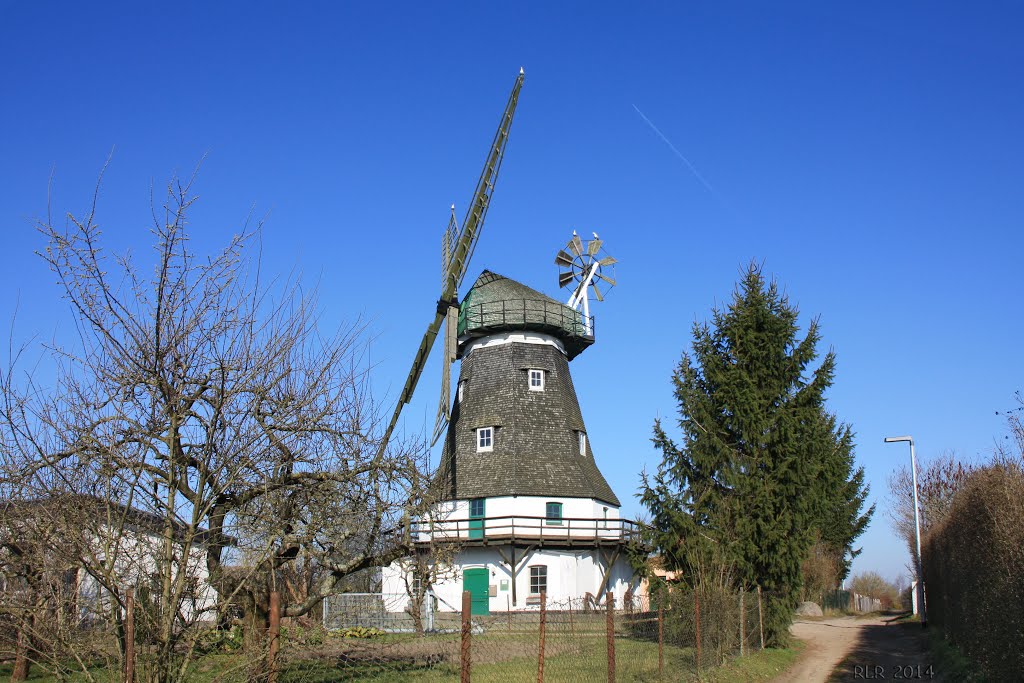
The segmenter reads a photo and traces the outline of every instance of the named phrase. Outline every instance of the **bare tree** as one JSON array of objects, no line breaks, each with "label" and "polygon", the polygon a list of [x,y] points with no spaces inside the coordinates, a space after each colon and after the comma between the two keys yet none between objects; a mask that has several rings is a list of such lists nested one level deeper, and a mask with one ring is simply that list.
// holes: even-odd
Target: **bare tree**
[{"label": "bare tree", "polygon": [[266,589],[275,587],[283,569],[301,561],[318,568],[316,581],[283,608],[286,617],[306,614],[345,577],[409,553],[408,521],[422,510],[427,475],[424,449],[417,445],[380,443],[380,418],[368,388],[362,327],[358,323],[326,337],[318,331],[317,299],[293,282],[261,283],[258,263],[245,255],[261,227],[245,228],[220,252],[206,259],[191,251],[187,227],[192,180],[170,182],[164,205],[152,211],[155,261],[151,269],[139,268],[130,255],[110,255],[103,247],[96,216],[96,198],[84,218],[71,216],[60,226],[48,217],[37,225],[47,242],[40,254],[53,273],[75,320],[77,339],[46,348],[56,367],[56,382],[49,387],[30,374],[23,380],[15,373],[21,354],[13,350],[2,384],[3,459],[7,482],[23,496],[36,500],[67,494],[87,495],[105,502],[105,511],[140,510],[159,522],[145,531],[148,559],[132,570],[125,566],[125,534],[102,524],[95,552],[77,554],[117,606],[127,586],[146,584],[152,652],[143,669],[149,681],[187,680],[197,631],[191,626],[213,615],[184,608],[200,578],[219,590],[218,610],[233,598],[247,601],[259,621],[266,614]]},{"label": "bare tree", "polygon": [[[973,470],[972,465],[965,465],[951,452],[947,452],[925,464],[919,462],[918,479],[918,494],[922,538],[948,515],[955,494],[965,483]],[[916,555],[916,534],[914,516],[913,477],[909,467],[903,466],[888,479],[892,503],[889,513],[894,530],[906,542],[912,558]]]},{"label": "bare tree", "polygon": [[426,546],[419,546],[409,555],[397,561],[397,565],[400,569],[404,590],[409,600],[406,610],[412,618],[415,632],[422,636],[425,631],[423,616],[428,600],[435,599],[432,593],[433,585],[459,577],[460,567],[455,563],[460,547],[458,543],[442,542],[434,542]]},{"label": "bare tree", "polygon": [[852,577],[850,582],[851,590],[858,594],[881,600],[887,608],[898,603],[899,591],[895,583],[887,580],[875,571],[866,571]]}]

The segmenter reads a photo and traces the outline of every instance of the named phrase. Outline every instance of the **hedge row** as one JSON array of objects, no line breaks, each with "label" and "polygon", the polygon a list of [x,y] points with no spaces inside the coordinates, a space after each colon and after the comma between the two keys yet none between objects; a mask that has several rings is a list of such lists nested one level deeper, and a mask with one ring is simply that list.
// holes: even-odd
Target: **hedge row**
[{"label": "hedge row", "polygon": [[1024,469],[1021,462],[1004,461],[974,470],[955,495],[948,516],[927,534],[922,552],[929,621],[941,628],[945,636],[982,669],[989,680],[1019,680],[1024,670]]}]

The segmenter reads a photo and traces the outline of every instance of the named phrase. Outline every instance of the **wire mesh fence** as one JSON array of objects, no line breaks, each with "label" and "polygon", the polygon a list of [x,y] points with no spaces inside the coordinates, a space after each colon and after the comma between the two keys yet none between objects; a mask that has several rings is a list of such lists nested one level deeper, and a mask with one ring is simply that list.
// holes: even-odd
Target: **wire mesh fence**
[{"label": "wire mesh fence", "polygon": [[[673,590],[654,595],[626,595],[549,600],[545,594],[529,609],[474,614],[468,592],[459,611],[440,613],[427,608],[418,628],[400,597],[383,594],[351,594],[333,597],[324,607],[324,625],[281,618],[280,598],[271,595],[269,627],[225,649],[221,640],[195,654],[193,669],[222,682],[297,683],[301,681],[555,681],[696,681],[700,673],[738,655],[752,653],[763,646],[760,626],[761,598],[759,591],[691,591]],[[104,674],[95,680],[128,681],[134,668],[136,680],[145,680],[152,648],[142,628],[126,616],[125,628],[137,636],[120,657],[111,657]],[[97,634],[93,625],[92,636],[102,635],[107,654],[116,650],[114,633]],[[208,636],[219,632],[211,625]]]},{"label": "wire mesh fence", "polygon": [[[323,600],[323,625],[329,630],[360,628],[376,629],[391,633],[403,633],[436,630],[435,619],[434,598],[429,594],[419,601],[421,605],[417,609],[406,593],[347,593],[329,596]],[[418,612],[419,620],[415,619]]]},{"label": "wire mesh fence", "polygon": [[[328,632],[324,642],[310,648],[293,643],[279,665],[285,670],[313,672],[316,667],[331,669],[332,680],[503,681],[671,681],[695,679],[701,670],[714,667],[734,656],[752,653],[763,646],[760,624],[761,597],[759,591],[720,591],[694,592],[672,591],[659,597],[626,595],[618,597],[548,600],[545,594],[534,609],[473,615],[471,602],[466,602],[461,612],[434,617],[435,628],[418,634],[403,626],[389,631],[364,631],[377,617],[372,610],[353,610],[352,605],[389,605],[386,597],[355,596],[332,602],[326,611],[327,622],[348,625]],[[398,615],[375,622],[392,626],[404,623]],[[340,614],[358,615],[357,619],[342,620]]]}]

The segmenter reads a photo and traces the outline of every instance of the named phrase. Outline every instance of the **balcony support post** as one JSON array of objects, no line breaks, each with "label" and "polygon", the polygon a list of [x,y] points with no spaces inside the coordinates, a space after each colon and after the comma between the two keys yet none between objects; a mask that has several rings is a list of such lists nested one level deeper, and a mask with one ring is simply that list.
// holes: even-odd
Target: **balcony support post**
[{"label": "balcony support post", "polygon": [[597,550],[597,555],[606,561],[606,566],[601,584],[597,593],[596,599],[599,603],[607,588],[611,570],[619,555],[622,547],[617,544],[609,560],[608,555],[599,546]]}]

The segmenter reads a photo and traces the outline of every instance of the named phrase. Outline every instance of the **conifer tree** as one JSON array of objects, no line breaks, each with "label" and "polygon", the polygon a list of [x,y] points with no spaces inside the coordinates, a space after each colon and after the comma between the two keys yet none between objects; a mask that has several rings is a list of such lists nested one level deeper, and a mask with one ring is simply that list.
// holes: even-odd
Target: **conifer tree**
[{"label": "conifer tree", "polygon": [[854,456],[854,435],[851,426],[839,422],[835,415],[824,411],[821,417],[823,430],[820,437],[822,445],[821,458],[821,472],[817,481],[821,506],[816,513],[818,536],[823,547],[835,559],[836,573],[834,580],[836,584],[849,575],[852,561],[861,551],[853,547],[854,542],[865,530],[875,509],[874,504],[862,512],[870,489],[864,481],[864,469],[855,467]]},{"label": "conifer tree", "polygon": [[[749,265],[727,308],[713,311],[712,324],[694,324],[692,354],[684,354],[672,377],[678,406],[681,441],[673,440],[656,420],[653,441],[664,457],[656,475],[644,482],[640,497],[651,513],[658,552],[695,587],[715,577],[729,576],[740,587],[760,586],[766,593],[765,635],[771,645],[784,645],[801,583],[801,567],[815,532],[827,517],[829,540],[842,543],[862,530],[843,527],[843,506],[836,500],[843,495],[858,512],[863,501],[862,472],[851,478],[852,434],[824,409],[824,393],[833,381],[835,359],[831,351],[814,367],[820,335],[817,321],[812,321],[803,340],[798,339],[798,312],[774,281],[766,282],[757,264]],[[836,486],[839,477],[849,486]]]}]

